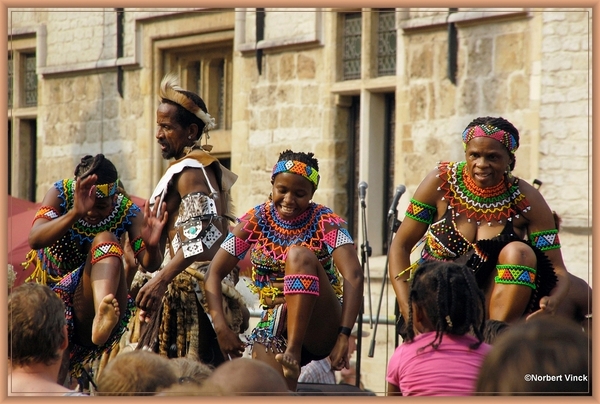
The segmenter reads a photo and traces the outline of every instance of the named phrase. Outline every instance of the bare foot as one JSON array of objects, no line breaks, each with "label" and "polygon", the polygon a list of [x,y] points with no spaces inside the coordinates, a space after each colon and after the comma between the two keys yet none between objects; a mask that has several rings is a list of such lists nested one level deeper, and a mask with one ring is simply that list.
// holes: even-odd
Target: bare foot
[{"label": "bare foot", "polygon": [[286,352],[286,353],[276,355],[275,358],[282,366],[283,372],[285,378],[297,381],[300,374],[300,367],[298,361],[296,360]]},{"label": "bare foot", "polygon": [[92,342],[96,345],[102,345],[107,341],[120,317],[120,311],[118,302],[112,293],[106,296],[105,296],[101,302],[95,315],[92,327]]}]

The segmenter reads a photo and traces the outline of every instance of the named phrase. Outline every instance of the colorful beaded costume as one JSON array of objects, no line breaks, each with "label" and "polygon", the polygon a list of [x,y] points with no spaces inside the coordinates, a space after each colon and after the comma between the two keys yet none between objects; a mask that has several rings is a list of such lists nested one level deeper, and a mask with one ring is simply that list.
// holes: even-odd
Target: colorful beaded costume
[{"label": "colorful beaded costume", "polygon": [[[499,269],[501,276],[499,283],[521,284],[531,286],[533,290],[527,310],[529,312],[538,307],[540,297],[549,295],[557,280],[552,264],[539,246],[542,243],[532,243],[520,238],[515,234],[512,220],[521,213],[530,210],[529,202],[520,192],[517,179],[509,186],[504,185],[504,190],[490,190],[497,195],[492,201],[477,194],[469,184],[465,170],[466,163],[440,162],[438,166],[441,183],[438,189],[444,193],[443,199],[448,200],[448,209],[438,221],[432,223],[436,208],[415,201],[409,206],[406,217],[429,224],[425,237],[420,259],[407,270],[413,269],[419,264],[428,260],[451,261],[467,265],[474,270],[479,285],[482,289],[487,285],[490,275],[497,270],[496,265],[501,249],[510,242],[517,241],[526,243],[531,246],[536,255],[537,267],[534,271],[508,271],[504,268]],[[462,214],[470,220],[476,220],[478,225],[484,222],[491,224],[492,220],[505,225],[496,237],[472,242],[464,237],[458,229],[454,219]],[[428,211],[426,215],[421,214],[423,209]],[[431,221],[420,220],[425,216]]]},{"label": "colorful beaded costume", "polygon": [[[283,282],[285,273],[285,262],[290,248],[294,246],[304,246],[313,251],[321,263],[341,304],[342,296],[342,278],[332,259],[332,253],[337,247],[347,244],[352,244],[353,240],[347,230],[341,226],[345,221],[323,205],[311,203],[305,212],[291,221],[283,220],[279,215],[273,203],[269,201],[252,209],[240,220],[243,224],[243,229],[250,234],[247,239],[238,243],[251,245],[252,279],[251,289],[258,294],[263,310],[260,320],[249,338],[251,342],[257,342],[276,352],[284,352],[286,333],[286,303],[269,307],[266,300],[283,296],[283,290],[272,286],[274,281]],[[242,251],[237,258],[243,257],[247,251]],[[222,246],[234,256],[235,252]]]},{"label": "colorful beaded costume", "polygon": [[[81,278],[91,244],[95,236],[101,232],[108,231],[112,233],[119,239],[132,223],[131,219],[137,215],[140,211],[139,207],[123,194],[118,194],[116,200],[114,208],[106,218],[97,224],[92,225],[81,219],[77,222],[56,242],[50,246],[36,251],[32,250],[28,255],[26,264],[35,264],[36,268],[27,281],[45,281],[61,298],[65,304],[65,312],[68,328],[69,341],[71,346],[70,357],[70,370],[73,375],[78,377],[83,365],[99,356],[118,342],[125,330],[134,306],[133,300],[128,295],[128,304],[124,316],[116,327],[106,343],[101,346],[86,347],[73,343],[74,327],[73,309],[74,305],[74,295]],[[75,180],[70,179],[55,182],[54,186],[59,192],[59,197],[62,201],[57,217],[61,216],[73,208],[74,202]]]},{"label": "colorful beaded costume", "polygon": [[[32,250],[27,256],[27,264],[35,264],[36,268],[27,281],[35,280],[39,283],[47,283],[50,287],[57,283],[65,276],[85,264],[89,246],[96,235],[104,231],[110,231],[119,239],[131,224],[131,218],[136,216],[140,211],[139,207],[123,194],[118,194],[114,208],[110,214],[98,224],[91,225],[81,218],[57,242],[50,246],[36,251]],[[60,211],[56,217],[66,214],[74,205],[74,197],[75,179],[66,179],[57,182],[53,185],[59,192],[59,197],[62,201],[60,207]],[[46,278],[47,282],[40,282]]]}]

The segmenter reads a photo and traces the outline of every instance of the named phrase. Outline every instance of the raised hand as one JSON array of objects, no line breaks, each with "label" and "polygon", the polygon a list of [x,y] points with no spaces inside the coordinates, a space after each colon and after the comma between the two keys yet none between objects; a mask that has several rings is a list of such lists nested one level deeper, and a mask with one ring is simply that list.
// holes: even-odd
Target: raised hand
[{"label": "raised hand", "polygon": [[93,174],[83,179],[77,177],[75,188],[73,209],[77,212],[80,217],[84,216],[93,208],[96,201],[96,187],[97,175]]},{"label": "raised hand", "polygon": [[148,200],[144,206],[144,219],[141,231],[141,235],[147,247],[153,248],[158,246],[160,241],[161,235],[168,218],[168,213],[166,209],[166,203],[164,202],[160,205],[158,196],[151,211],[150,209]]}]

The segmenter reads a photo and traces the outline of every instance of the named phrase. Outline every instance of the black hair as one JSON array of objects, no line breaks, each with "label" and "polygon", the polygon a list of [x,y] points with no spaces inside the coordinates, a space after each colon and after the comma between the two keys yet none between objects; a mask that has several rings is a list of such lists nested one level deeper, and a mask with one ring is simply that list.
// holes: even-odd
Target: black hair
[{"label": "black hair", "polygon": [[407,327],[407,340],[411,342],[414,338],[412,302],[422,309],[435,329],[436,333],[434,340],[429,344],[435,349],[440,345],[444,333],[459,335],[464,335],[472,331],[478,340],[471,348],[476,349],[483,341],[483,330],[485,318],[485,298],[471,269],[466,266],[450,262],[432,261],[420,265],[415,272],[411,284],[409,299],[409,317]]},{"label": "black hair", "polygon": [[278,161],[293,160],[302,162],[306,164],[317,171],[319,170],[318,164],[318,160],[314,156],[313,152],[294,152],[288,149],[280,153]]},{"label": "black hair", "polygon": [[484,337],[484,342],[490,345],[494,343],[497,337],[508,329],[509,325],[508,323],[500,320],[489,319],[485,321],[483,333]]},{"label": "black hair", "polygon": [[106,184],[115,182],[118,178],[118,173],[116,168],[113,163],[102,154],[99,154],[95,156],[87,155],[82,158],[80,163],[76,167],[74,172],[75,178],[79,178],[83,179],[93,174],[97,175],[97,184]]},{"label": "black hair", "polygon": [[[480,125],[490,125],[509,133],[515,138],[517,147],[519,146],[520,137],[519,136],[519,132],[515,126],[507,120],[501,117],[478,117],[468,124],[465,130],[472,127]],[[512,159],[510,165],[510,169],[514,170],[516,162],[516,158],[512,152],[508,151]]]},{"label": "black hair", "polygon": [[[183,128],[188,128],[191,124],[196,124],[198,128],[198,140],[200,140],[204,131],[206,124],[202,120],[179,104],[169,99],[161,99],[161,103],[171,104],[176,107],[176,112],[174,118]],[[192,92],[184,90],[178,90],[178,92],[184,95],[195,103],[203,112],[207,113],[208,111],[205,103],[200,96]]]}]

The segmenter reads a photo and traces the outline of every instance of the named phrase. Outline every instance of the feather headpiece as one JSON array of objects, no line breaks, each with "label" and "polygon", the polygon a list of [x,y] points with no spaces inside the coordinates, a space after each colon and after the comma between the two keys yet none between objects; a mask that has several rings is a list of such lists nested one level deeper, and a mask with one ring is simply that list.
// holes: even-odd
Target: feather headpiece
[{"label": "feather headpiece", "polygon": [[185,109],[199,118],[205,123],[204,132],[215,128],[216,124],[215,120],[211,115],[204,111],[191,99],[181,92],[185,90],[180,87],[178,77],[170,72],[163,79],[160,86],[159,95],[160,98],[169,100],[181,106]]}]

